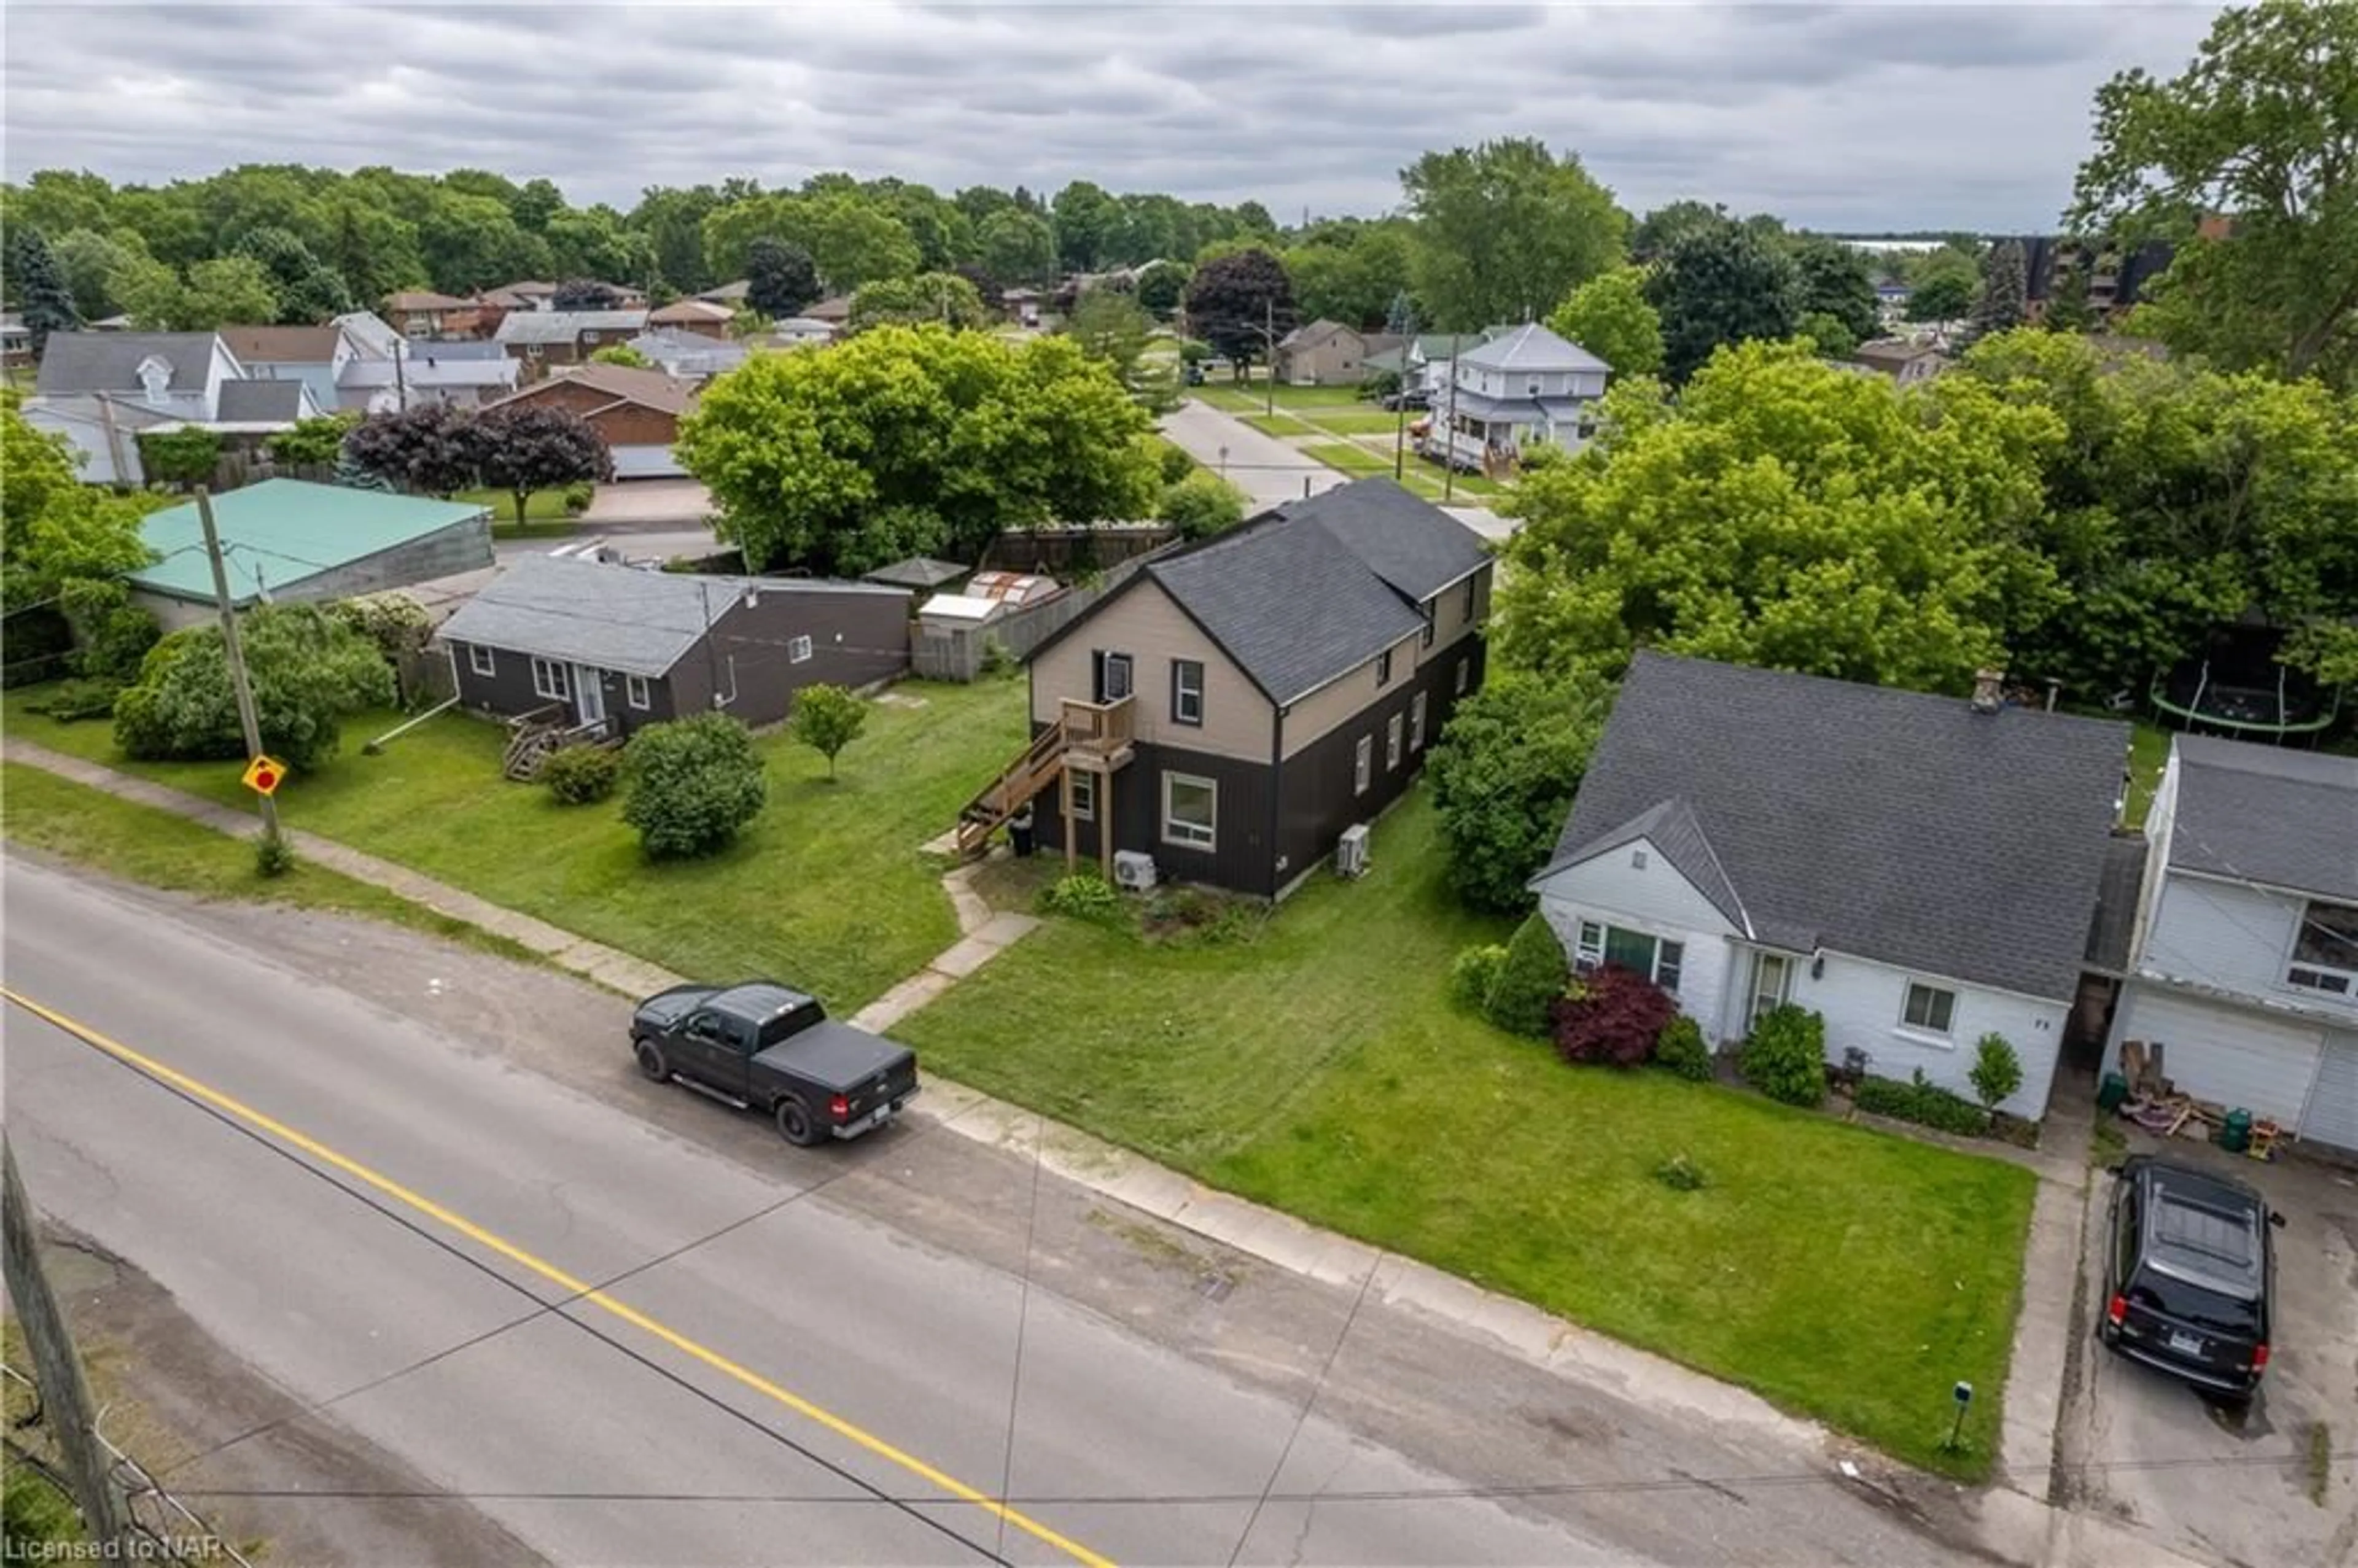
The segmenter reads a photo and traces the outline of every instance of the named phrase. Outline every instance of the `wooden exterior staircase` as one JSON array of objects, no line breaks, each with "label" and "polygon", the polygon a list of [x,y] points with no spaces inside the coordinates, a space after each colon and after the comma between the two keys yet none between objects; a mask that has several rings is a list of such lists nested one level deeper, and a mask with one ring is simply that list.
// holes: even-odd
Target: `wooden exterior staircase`
[{"label": "wooden exterior staircase", "polygon": [[1126,697],[1102,703],[1063,699],[1059,722],[1043,728],[1026,750],[961,810],[955,835],[956,850],[962,859],[981,853],[993,833],[1040,795],[1056,784],[1069,768],[1108,773],[1125,766],[1132,759],[1132,698]]},{"label": "wooden exterior staircase", "polygon": [[509,737],[503,755],[503,771],[507,780],[531,782],[547,755],[565,745],[583,741],[604,744],[615,743],[609,722],[598,721],[584,725],[571,722],[569,711],[564,703],[552,702],[507,719]]}]

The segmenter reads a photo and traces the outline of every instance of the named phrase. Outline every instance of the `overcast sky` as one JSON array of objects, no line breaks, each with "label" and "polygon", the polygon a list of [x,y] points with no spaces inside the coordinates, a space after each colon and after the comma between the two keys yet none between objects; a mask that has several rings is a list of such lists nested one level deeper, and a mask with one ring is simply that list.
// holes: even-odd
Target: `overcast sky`
[{"label": "overcast sky", "polygon": [[830,168],[922,181],[946,191],[975,182],[1052,191],[1070,178],[1229,202],[1257,197],[1279,215],[1383,211],[1398,200],[1397,171],[1422,150],[1520,134],[1574,151],[1634,211],[1689,194],[1823,228],[2050,228],[2087,146],[2093,90],[2132,64],[2172,74],[2188,60],[2216,9],[2212,5],[2013,5],[1472,6],[1442,1],[1361,6],[1054,5],[835,4],[742,7],[279,5],[49,6],[11,2],[5,9],[5,170],[13,180],[46,166],[85,167],[118,181],[159,181],[245,161],[482,168],[556,179],[572,200],[631,206],[643,187],[751,175],[774,186]]}]

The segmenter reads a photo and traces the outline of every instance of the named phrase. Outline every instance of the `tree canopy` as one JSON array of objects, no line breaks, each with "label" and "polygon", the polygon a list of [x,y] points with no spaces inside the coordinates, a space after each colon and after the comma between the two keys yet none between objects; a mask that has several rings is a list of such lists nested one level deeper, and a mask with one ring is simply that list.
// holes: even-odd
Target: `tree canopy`
[{"label": "tree canopy", "polygon": [[[2180,351],[2201,353],[2227,370],[2260,368],[2292,376],[2315,373],[2342,390],[2358,381],[2358,6],[2263,0],[2223,11],[2188,69],[2166,82],[2139,69],[2119,73],[2096,94],[2095,150],[2079,170],[2070,223],[2080,232],[2163,236],[2180,242],[2177,256],[2158,286],[2143,325]],[[2224,238],[2196,238],[2197,221],[2214,212],[2230,221]]]},{"label": "tree canopy", "polygon": [[1665,360],[1660,318],[1645,296],[1645,274],[1639,267],[1623,266],[1600,275],[1579,286],[1548,318],[1549,329],[1602,358],[1617,376],[1659,374]]},{"label": "tree canopy", "polygon": [[752,241],[746,254],[747,303],[756,310],[773,319],[796,315],[819,297],[820,279],[815,261],[805,248],[765,235]]},{"label": "tree canopy", "polygon": [[5,265],[9,289],[20,304],[22,320],[28,332],[32,351],[37,360],[42,353],[50,332],[73,330],[81,323],[69,277],[38,229],[17,228],[6,235]]},{"label": "tree canopy", "polygon": [[1627,221],[1608,191],[1590,177],[1574,153],[1558,158],[1538,139],[1510,138],[1424,155],[1401,175],[1407,206],[1417,222],[1412,265],[1417,295],[1436,329],[1462,331],[1535,319],[1559,302],[1576,286],[1622,261]]},{"label": "tree canopy", "polygon": [[1271,347],[1298,323],[1291,277],[1275,254],[1257,244],[1217,256],[1200,265],[1185,290],[1185,308],[1190,327],[1223,356],[1239,366],[1269,356]]},{"label": "tree canopy", "polygon": [[682,426],[677,449],[687,469],[712,490],[723,530],[756,569],[795,564],[821,572],[859,572],[914,554],[950,554],[972,560],[1002,528],[1146,516],[1157,493],[1157,467],[1144,442],[1150,421],[1112,375],[1061,336],[1018,344],[936,326],[877,328],[822,353],[761,354],[711,384]]},{"label": "tree canopy", "polygon": [[990,319],[979,289],[968,279],[950,273],[929,273],[908,278],[885,279],[862,286],[852,297],[848,326],[853,333],[885,325],[914,326],[931,322],[963,330],[987,326]]},{"label": "tree canopy", "polygon": [[[392,671],[374,641],[316,604],[261,605],[241,613],[241,641],[265,749],[298,769],[316,768],[338,749],[341,719],[367,708],[391,707],[396,697]],[[114,724],[117,743],[134,758],[190,760],[243,758],[245,745],[219,625],[209,624],[175,633],[147,653],[136,683],[117,698]]]},{"label": "tree canopy", "polygon": [[605,441],[582,416],[569,409],[531,402],[495,405],[475,416],[466,436],[481,485],[508,492],[514,500],[515,519],[521,525],[532,492],[581,481],[611,481],[614,470]]},{"label": "tree canopy", "polygon": [[61,438],[36,429],[22,416],[13,394],[0,399],[0,596],[11,611],[52,601],[72,582],[114,578],[149,564],[153,555],[142,541],[140,520],[151,507],[81,481],[72,450]]},{"label": "tree canopy", "polygon": [[1801,298],[1800,271],[1787,247],[1744,225],[1723,221],[1715,225],[1692,229],[1675,241],[1647,279],[1646,297],[1660,313],[1666,373],[1675,382],[1686,381],[1721,346],[1761,339],[1778,340],[1792,337],[1800,323]]}]

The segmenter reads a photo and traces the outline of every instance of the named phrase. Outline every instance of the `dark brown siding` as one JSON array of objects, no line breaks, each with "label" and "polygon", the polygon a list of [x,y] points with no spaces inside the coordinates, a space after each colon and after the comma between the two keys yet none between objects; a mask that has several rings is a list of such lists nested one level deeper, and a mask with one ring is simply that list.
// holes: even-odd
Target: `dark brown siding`
[{"label": "dark brown siding", "polygon": [[[1087,865],[1098,864],[1100,831],[1110,826],[1113,849],[1150,853],[1163,880],[1195,882],[1265,897],[1274,893],[1276,882],[1270,854],[1271,770],[1268,765],[1163,746],[1139,745],[1131,762],[1101,784],[1096,822],[1076,822],[1076,849]],[[1163,842],[1161,828],[1163,778],[1165,772],[1211,779],[1218,786],[1215,847],[1210,850]],[[1033,806],[1041,854],[1061,856],[1065,841],[1059,792],[1052,788]]]},{"label": "dark brown siding", "polygon": [[[766,585],[755,590],[753,604],[741,601],[720,618],[709,644],[720,693],[736,692],[725,708],[751,726],[774,723],[787,717],[795,690],[820,682],[857,688],[905,673],[909,657],[910,596],[906,592],[871,588]],[[795,662],[794,639],[810,638],[810,657]],[[703,651],[692,650],[682,665],[704,660]]]},{"label": "dark brown siding", "polygon": [[[1455,671],[1459,657],[1468,660],[1468,694],[1480,688],[1484,669],[1484,643],[1476,637],[1465,639],[1458,649],[1385,689],[1378,701],[1281,764],[1278,886],[1283,887],[1330,858],[1346,827],[1372,820],[1407,789],[1455,708]],[[1409,715],[1419,689],[1428,696],[1422,747],[1412,751]],[[1365,794],[1355,793],[1357,746],[1363,736],[1371,741],[1370,780]],[[1396,713],[1402,720],[1402,757],[1397,768],[1386,767],[1388,723]]]},{"label": "dark brown siding", "polygon": [[[477,712],[509,718],[539,708],[548,702],[533,688],[530,654],[510,649],[492,649],[494,670],[489,676],[474,672],[470,644],[450,643],[461,706]],[[677,695],[669,677],[652,677],[647,681],[649,708],[643,709],[629,707],[625,677],[620,672],[600,671],[607,717],[624,736],[645,725],[678,717]],[[571,712],[579,718],[578,669],[568,665]],[[699,692],[690,701],[703,700]]]}]

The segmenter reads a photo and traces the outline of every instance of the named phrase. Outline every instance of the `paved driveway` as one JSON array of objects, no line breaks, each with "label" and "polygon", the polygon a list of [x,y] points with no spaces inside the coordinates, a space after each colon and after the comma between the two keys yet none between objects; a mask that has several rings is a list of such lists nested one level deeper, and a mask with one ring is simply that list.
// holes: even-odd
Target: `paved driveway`
[{"label": "paved driveway", "polygon": [[1346,477],[1281,440],[1264,434],[1235,416],[1191,399],[1163,419],[1161,431],[1206,468],[1223,474],[1249,494],[1254,510],[1262,510],[1341,484]]},{"label": "paved driveway", "polygon": [[2131,1132],[2132,1147],[2237,1176],[2259,1187],[2288,1219],[2277,1233],[2277,1299],[2269,1370],[2258,1399],[2240,1416],[2211,1404],[2183,1384],[2103,1350],[2093,1338],[2111,1180],[2099,1173],[2089,1192],[2082,1296],[2073,1326],[2081,1349],[2076,1386],[2070,1386],[2060,1437],[2058,1479],[2077,1507],[2124,1520],[2166,1548],[2223,1564],[2274,1568],[2358,1563],[2358,1174],[2299,1160],[2265,1165],[2184,1140],[2154,1140]]},{"label": "paved driveway", "polygon": [[603,530],[631,527],[675,529],[701,524],[713,509],[710,495],[701,481],[687,479],[633,481],[599,485],[584,523]]}]

